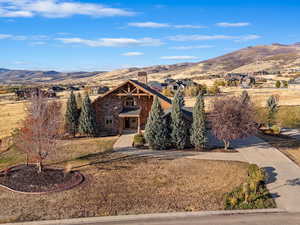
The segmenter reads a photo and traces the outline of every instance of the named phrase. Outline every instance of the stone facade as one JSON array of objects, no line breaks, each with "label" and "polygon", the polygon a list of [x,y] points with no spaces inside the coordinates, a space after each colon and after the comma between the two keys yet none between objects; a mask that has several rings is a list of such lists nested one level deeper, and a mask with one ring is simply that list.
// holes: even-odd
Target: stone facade
[{"label": "stone facade", "polygon": [[[116,91],[104,96],[98,98],[93,102],[93,106],[95,110],[98,128],[101,136],[111,135],[115,135],[120,134],[126,129],[125,124],[126,115],[121,117],[120,116],[121,113],[127,110],[139,110],[139,115],[128,115],[128,118],[135,118],[139,120],[139,129],[144,129],[147,122],[147,119],[153,102],[154,96],[150,95],[146,95],[144,92],[142,96],[134,96],[130,95],[126,96],[118,96],[119,91]],[[126,102],[129,98],[132,102],[133,100],[133,105],[128,106]],[[166,105],[165,103],[161,105]]]}]

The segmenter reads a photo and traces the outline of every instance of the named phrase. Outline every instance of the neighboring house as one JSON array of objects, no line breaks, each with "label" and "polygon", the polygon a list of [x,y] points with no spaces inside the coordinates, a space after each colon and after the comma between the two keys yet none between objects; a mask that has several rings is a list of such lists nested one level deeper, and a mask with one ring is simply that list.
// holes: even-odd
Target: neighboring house
[{"label": "neighboring house", "polygon": [[156,81],[150,81],[149,83],[148,81],[148,86],[153,89],[160,92],[163,90],[163,86],[160,82]]},{"label": "neighboring house", "polygon": [[72,91],[78,91],[81,89],[79,87],[71,86],[67,87],[67,90]]},{"label": "neighboring house", "polygon": [[169,88],[171,91],[176,92],[178,90],[183,90],[188,87],[193,86],[197,86],[198,84],[194,82],[190,79],[180,79],[178,80],[168,79],[168,83],[165,82],[165,83],[168,89]]},{"label": "neighboring house", "polygon": [[52,98],[56,98],[57,96],[55,92],[53,91],[49,91],[41,90],[41,89],[37,87],[35,88],[26,88],[20,89],[15,91],[15,97],[17,101],[22,100],[30,99],[31,97],[36,95],[37,96],[42,95],[43,97]]},{"label": "neighboring house", "polygon": [[[139,132],[145,127],[147,120],[154,98],[154,97],[158,97],[165,112],[169,114],[172,104],[171,100],[154,89],[147,85],[147,73],[143,72],[138,72],[138,80],[128,80],[115,88],[112,89],[102,96],[97,98],[93,103],[96,114],[97,122],[101,135],[113,135],[122,134],[124,131],[129,130]],[[184,114],[189,122],[191,119],[190,114],[184,110]]]},{"label": "neighboring house", "polygon": [[94,87],[90,87],[90,91],[92,95],[104,94],[105,93],[109,91],[109,87],[105,86],[92,86]]},{"label": "neighboring house", "polygon": [[65,88],[60,86],[53,86],[49,88],[48,91],[59,92],[65,91]]},{"label": "neighboring house", "polygon": [[245,74],[233,73],[228,73],[230,74],[226,74],[224,78],[227,82],[229,86],[234,86],[239,85],[243,88],[249,88],[256,83],[255,78],[251,76]]}]

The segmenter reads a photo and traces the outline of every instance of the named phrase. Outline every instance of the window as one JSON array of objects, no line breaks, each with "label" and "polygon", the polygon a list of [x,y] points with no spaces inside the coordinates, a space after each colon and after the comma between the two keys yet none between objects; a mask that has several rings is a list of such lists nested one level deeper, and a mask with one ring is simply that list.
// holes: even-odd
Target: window
[{"label": "window", "polygon": [[133,97],[129,97],[131,98],[126,98],[125,101],[125,107],[132,107],[136,106],[136,103]]},{"label": "window", "polygon": [[105,119],[105,127],[110,128],[113,126],[113,117],[111,116],[107,116]]}]

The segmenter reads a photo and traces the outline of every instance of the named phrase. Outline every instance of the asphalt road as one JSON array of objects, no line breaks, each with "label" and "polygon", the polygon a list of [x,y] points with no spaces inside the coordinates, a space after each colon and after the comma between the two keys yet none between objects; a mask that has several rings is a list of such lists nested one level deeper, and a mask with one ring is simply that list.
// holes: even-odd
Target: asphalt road
[{"label": "asphalt road", "polygon": [[204,216],[199,217],[195,216],[195,217],[191,216],[184,218],[174,218],[152,219],[142,220],[120,221],[108,222],[92,223],[88,225],[92,225],[137,225],[228,225],[288,225],[300,225],[300,213],[296,214],[286,213],[280,213],[278,214],[266,214],[268,215],[262,214],[234,215],[212,216]]},{"label": "asphalt road", "polygon": [[[49,224],[66,225],[300,225],[300,213],[260,213],[256,214],[245,214],[225,215],[221,215],[197,216],[199,215],[191,216],[192,215],[178,217],[174,216],[170,216],[164,217],[156,216],[145,218],[133,218],[135,217],[123,219],[122,217],[115,219],[111,220],[101,219],[101,218],[97,221],[96,217],[93,221],[77,220],[66,220],[62,222],[49,223]],[[25,223],[23,224],[37,225],[41,224],[44,225],[48,224],[46,220],[42,222],[35,222]]]}]

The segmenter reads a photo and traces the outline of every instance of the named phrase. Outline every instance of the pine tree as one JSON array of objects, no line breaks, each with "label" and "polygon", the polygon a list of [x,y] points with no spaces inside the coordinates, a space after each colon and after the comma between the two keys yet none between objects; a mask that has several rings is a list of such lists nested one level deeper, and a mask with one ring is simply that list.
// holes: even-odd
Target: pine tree
[{"label": "pine tree", "polygon": [[90,100],[89,95],[86,95],[83,101],[79,122],[79,131],[81,134],[85,134],[88,136],[95,137],[97,134],[96,115]]},{"label": "pine tree", "polygon": [[80,93],[78,93],[76,97],[77,105],[78,109],[81,109],[82,107],[83,102],[82,97]]},{"label": "pine tree", "polygon": [[190,138],[191,142],[195,147],[198,150],[204,149],[206,145],[208,139],[207,138],[206,118],[205,112],[205,108],[203,96],[204,95],[200,94],[197,97],[195,105],[193,109],[193,122],[191,130],[191,136]]},{"label": "pine tree", "polygon": [[242,93],[241,98],[241,102],[244,104],[248,104],[250,101],[250,97],[247,91],[245,89]]},{"label": "pine tree", "polygon": [[185,105],[184,97],[182,92],[179,90],[178,90],[176,94],[178,95],[178,97],[177,95],[180,107],[184,107]]},{"label": "pine tree", "polygon": [[163,118],[164,114],[163,110],[159,101],[158,97],[155,97],[154,101],[151,108],[145,129],[145,133],[144,133],[146,141],[147,141],[150,147],[150,148],[158,150],[163,150],[167,148],[168,146],[168,130],[167,128],[165,119]]},{"label": "pine tree", "polygon": [[273,124],[274,126],[275,120],[275,116],[278,111],[278,103],[276,97],[272,95],[272,96],[269,97],[267,101],[268,114],[267,117],[267,126],[270,128]]},{"label": "pine tree", "polygon": [[76,134],[78,129],[78,125],[79,113],[78,111],[76,99],[74,94],[73,91],[72,91],[67,102],[67,106],[65,116],[65,128],[68,134],[72,135],[74,137]]},{"label": "pine tree", "polygon": [[188,133],[188,129],[187,129],[182,110],[182,97],[181,92],[178,91],[176,94],[172,103],[171,122],[171,128],[172,130],[171,135],[172,143],[179,149],[184,149],[186,145]]}]

